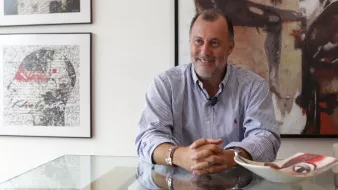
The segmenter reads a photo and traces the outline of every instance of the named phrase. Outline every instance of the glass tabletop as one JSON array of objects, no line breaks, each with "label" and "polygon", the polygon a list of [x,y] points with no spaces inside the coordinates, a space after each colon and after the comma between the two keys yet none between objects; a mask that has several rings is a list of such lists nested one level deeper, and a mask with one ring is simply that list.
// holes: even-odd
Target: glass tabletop
[{"label": "glass tabletop", "polygon": [[221,174],[196,176],[185,170],[180,168],[175,168],[166,166],[154,165],[140,161],[137,157],[124,157],[92,156],[65,155],[6,181],[0,184],[0,189],[79,189],[83,190],[116,189],[126,189],[130,190],[143,189],[236,189],[263,190],[267,189],[280,190],[336,190],[338,185],[338,174],[334,173],[330,170],[309,180],[291,184],[280,184],[267,181],[254,174],[242,167],[236,167]]}]

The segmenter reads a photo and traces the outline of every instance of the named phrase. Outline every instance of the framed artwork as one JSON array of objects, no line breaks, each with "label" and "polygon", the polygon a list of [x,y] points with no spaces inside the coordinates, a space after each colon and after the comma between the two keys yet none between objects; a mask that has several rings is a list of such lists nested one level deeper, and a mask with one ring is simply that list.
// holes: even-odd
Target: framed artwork
[{"label": "framed artwork", "polygon": [[176,65],[190,63],[189,36],[190,22],[197,11],[214,7],[224,12],[233,22],[235,34],[235,47],[228,60],[230,64],[241,66],[258,74],[268,82],[273,100],[276,118],[279,124],[282,137],[326,137],[338,137],[338,14],[338,1],[334,0],[252,0],[175,0],[175,38]]},{"label": "framed artwork", "polygon": [[0,121],[0,135],[11,136],[36,136],[59,137],[76,137],[91,138],[91,33],[33,33],[31,34],[4,34],[0,35]]},{"label": "framed artwork", "polygon": [[0,26],[8,26],[31,25],[40,25],[63,24],[79,24],[92,23],[92,19],[91,0],[0,0]]}]

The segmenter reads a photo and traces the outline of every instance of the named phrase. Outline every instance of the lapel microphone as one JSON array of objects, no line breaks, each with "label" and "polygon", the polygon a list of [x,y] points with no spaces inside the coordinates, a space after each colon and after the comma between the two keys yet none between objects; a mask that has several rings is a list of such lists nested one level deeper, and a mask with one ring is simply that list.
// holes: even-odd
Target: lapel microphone
[{"label": "lapel microphone", "polygon": [[217,101],[218,103],[218,98],[216,97],[211,97],[213,98],[209,98],[208,101],[212,107],[213,106],[216,105]]}]

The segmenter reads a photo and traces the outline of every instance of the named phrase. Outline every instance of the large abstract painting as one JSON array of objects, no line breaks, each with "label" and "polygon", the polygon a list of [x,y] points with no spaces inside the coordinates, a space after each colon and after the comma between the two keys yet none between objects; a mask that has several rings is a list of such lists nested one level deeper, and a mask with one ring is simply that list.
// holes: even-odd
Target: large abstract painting
[{"label": "large abstract painting", "polygon": [[235,48],[229,58],[229,64],[242,66],[258,74],[268,82],[273,99],[276,117],[283,137],[338,137],[338,15],[338,0],[332,0],[176,0],[176,65],[190,63],[189,38],[189,27],[192,18],[197,11],[209,8],[218,8],[231,18],[235,31]]},{"label": "large abstract painting", "polygon": [[0,60],[0,81],[1,85],[0,90],[0,119],[1,123],[0,128],[0,135],[17,135],[40,136],[61,136],[90,137],[91,130],[90,109],[90,44],[90,34],[14,34],[10,35],[0,35],[0,49],[1,53]]},{"label": "large abstract painting", "polygon": [[58,24],[83,23],[91,23],[91,0],[0,0],[0,26],[30,25]]}]

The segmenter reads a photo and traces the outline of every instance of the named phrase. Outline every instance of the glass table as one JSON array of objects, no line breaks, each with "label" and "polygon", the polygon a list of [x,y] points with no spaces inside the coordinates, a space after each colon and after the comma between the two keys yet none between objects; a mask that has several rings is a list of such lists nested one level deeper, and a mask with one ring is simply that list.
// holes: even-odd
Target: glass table
[{"label": "glass table", "polygon": [[166,166],[154,165],[139,161],[138,157],[125,157],[91,156],[65,155],[6,181],[0,184],[0,189],[70,189],[93,190],[106,189],[115,190],[126,189],[130,190],[143,189],[226,189],[273,190],[336,190],[338,185],[338,176],[330,170],[309,180],[303,181],[299,183],[289,184],[280,184],[267,181],[259,177],[242,167],[236,167],[226,172],[219,174],[196,176],[185,170],[180,168],[175,168]]}]

